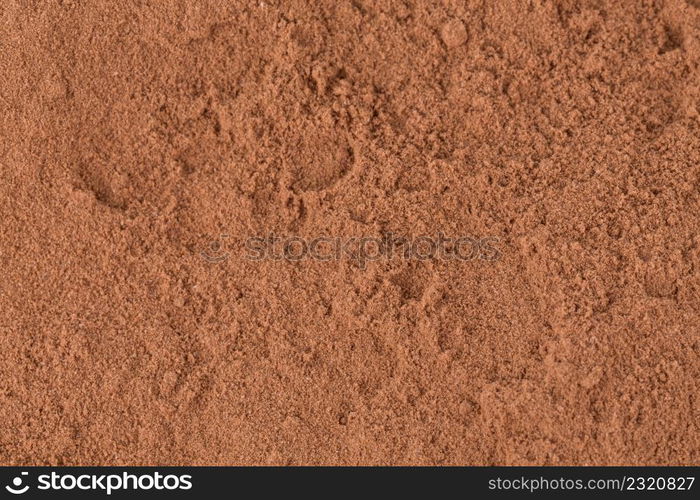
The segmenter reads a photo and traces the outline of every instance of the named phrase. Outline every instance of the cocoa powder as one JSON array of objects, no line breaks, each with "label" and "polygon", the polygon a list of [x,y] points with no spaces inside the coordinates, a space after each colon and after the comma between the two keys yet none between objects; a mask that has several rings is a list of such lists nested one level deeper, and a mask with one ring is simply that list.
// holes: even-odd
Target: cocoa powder
[{"label": "cocoa powder", "polygon": [[[0,276],[0,461],[6,465],[462,464],[542,465],[699,464],[700,183],[700,9],[696,0],[509,0],[195,1],[123,2],[5,0],[0,8]],[[389,233],[401,238],[391,258],[377,249],[375,258],[252,258],[247,243],[273,235],[305,245],[317,238],[383,238]],[[460,237],[493,241],[498,257],[458,259],[404,250],[415,237],[450,236],[447,256]]]}]

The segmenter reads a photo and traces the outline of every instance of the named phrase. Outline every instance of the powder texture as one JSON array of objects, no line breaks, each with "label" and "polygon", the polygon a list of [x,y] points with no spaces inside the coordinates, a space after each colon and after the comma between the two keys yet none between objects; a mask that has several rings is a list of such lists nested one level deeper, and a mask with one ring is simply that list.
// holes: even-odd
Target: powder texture
[{"label": "powder texture", "polygon": [[[700,6],[696,0],[321,0],[191,1],[3,0],[0,10],[0,433],[0,463],[41,465],[236,464],[516,464],[521,465],[700,464],[700,234]],[[250,260],[245,239],[261,235],[330,236],[434,235],[497,237],[497,260],[406,259]]]}]

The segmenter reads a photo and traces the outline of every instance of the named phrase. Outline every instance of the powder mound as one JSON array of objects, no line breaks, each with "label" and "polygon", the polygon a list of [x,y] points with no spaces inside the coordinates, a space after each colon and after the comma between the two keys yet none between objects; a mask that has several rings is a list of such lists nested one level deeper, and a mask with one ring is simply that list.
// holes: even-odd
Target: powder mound
[{"label": "powder mound", "polygon": [[646,277],[645,288],[646,293],[651,297],[659,298],[672,297],[677,291],[677,287],[674,279],[665,273],[655,272],[656,273],[651,273]]},{"label": "powder mound", "polygon": [[321,191],[329,188],[347,174],[352,164],[354,155],[352,149],[346,140],[331,133],[312,130],[299,139],[296,150],[291,157],[292,163],[292,172],[294,180],[292,187],[295,191]]},{"label": "powder mound", "polygon": [[462,21],[458,19],[451,19],[443,25],[440,31],[441,37],[443,41],[448,48],[454,48],[466,43],[468,36],[467,31]]}]

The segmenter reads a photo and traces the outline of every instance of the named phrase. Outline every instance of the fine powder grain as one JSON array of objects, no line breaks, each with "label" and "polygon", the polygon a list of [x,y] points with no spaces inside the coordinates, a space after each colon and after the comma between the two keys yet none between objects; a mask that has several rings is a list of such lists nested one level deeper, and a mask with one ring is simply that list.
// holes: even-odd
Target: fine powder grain
[{"label": "fine powder grain", "polygon": [[[3,465],[192,465],[287,464],[630,465],[700,464],[700,2],[693,0],[323,0],[190,1],[2,0],[0,19],[0,460]],[[459,259],[459,237],[476,250]]]}]

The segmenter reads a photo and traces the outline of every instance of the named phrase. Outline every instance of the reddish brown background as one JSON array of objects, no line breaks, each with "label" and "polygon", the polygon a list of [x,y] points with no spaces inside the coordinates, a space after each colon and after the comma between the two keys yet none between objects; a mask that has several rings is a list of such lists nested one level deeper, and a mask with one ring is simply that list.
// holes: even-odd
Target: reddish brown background
[{"label": "reddish brown background", "polygon": [[[700,172],[700,3],[696,0],[616,1],[476,0],[170,1],[3,0],[0,15],[0,463],[13,464],[699,464]],[[498,262],[377,261],[362,269],[350,261],[318,262],[248,261],[240,244],[247,237],[271,232],[309,237],[323,235],[435,234],[499,236],[502,255]],[[227,234],[224,263],[208,263],[199,253],[221,234]]]}]

